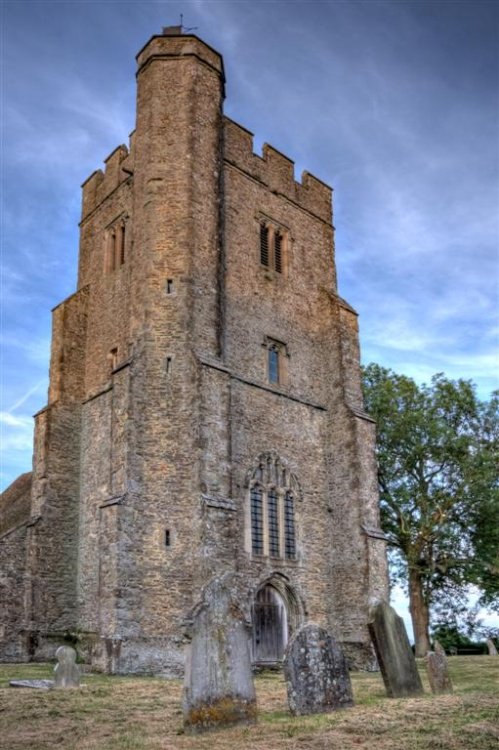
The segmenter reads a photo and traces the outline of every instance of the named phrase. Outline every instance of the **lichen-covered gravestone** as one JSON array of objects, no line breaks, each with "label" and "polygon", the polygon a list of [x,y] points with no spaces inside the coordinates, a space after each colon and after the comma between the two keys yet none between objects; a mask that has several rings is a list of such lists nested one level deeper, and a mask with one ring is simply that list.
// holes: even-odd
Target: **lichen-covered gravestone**
[{"label": "lichen-covered gravestone", "polygon": [[494,643],[492,639],[487,639],[486,643],[488,648],[488,652],[490,656],[498,656],[498,652]]},{"label": "lichen-covered gravestone", "polygon": [[192,733],[240,723],[253,723],[256,719],[256,699],[248,643],[251,624],[249,613],[240,602],[246,601],[239,576],[226,574],[213,580],[203,591],[202,600],[193,610],[186,623],[186,635],[190,641],[187,648],[183,703],[184,724],[185,730]]},{"label": "lichen-covered gravestone", "polygon": [[388,697],[402,697],[419,695],[424,692],[413,653],[411,649],[403,621],[389,604],[385,602],[379,602],[371,609],[368,627],[375,650],[387,693]]},{"label": "lichen-covered gravestone", "polygon": [[[427,654],[426,660],[428,677],[431,689],[434,694],[453,693],[453,686],[448,671],[447,661],[444,650],[437,641],[435,646],[435,651]],[[440,646],[440,650],[436,649],[436,645]]]},{"label": "lichen-covered gravestone", "polygon": [[292,713],[298,715],[327,712],[353,705],[352,688],[347,663],[340,646],[325,629],[310,623],[298,630],[291,639],[287,646],[284,663],[284,671],[287,687],[289,707]]},{"label": "lichen-covered gravestone", "polygon": [[72,648],[68,646],[60,646],[56,651],[55,655],[58,661],[54,669],[54,688],[78,688],[80,685],[80,670],[76,662],[76,651]]}]

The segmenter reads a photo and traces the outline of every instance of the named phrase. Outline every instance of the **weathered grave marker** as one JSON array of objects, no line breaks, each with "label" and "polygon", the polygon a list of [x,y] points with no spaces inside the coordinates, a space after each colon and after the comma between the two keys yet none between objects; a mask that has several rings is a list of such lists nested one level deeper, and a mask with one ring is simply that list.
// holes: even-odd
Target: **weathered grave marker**
[{"label": "weathered grave marker", "polygon": [[440,647],[441,651],[437,651],[428,653],[426,659],[428,677],[431,689],[434,694],[453,693],[453,686],[448,671],[447,659],[441,646],[437,643]]},{"label": "weathered grave marker", "polygon": [[387,602],[379,602],[371,610],[368,626],[387,692],[388,697],[403,697],[423,694],[423,689],[421,681],[402,618],[398,616],[395,610]]},{"label": "weathered grave marker", "polygon": [[444,656],[445,658],[446,654],[444,647],[440,644],[439,640],[435,640],[433,644],[434,651],[436,654],[440,654]]},{"label": "weathered grave marker", "polygon": [[490,656],[498,656],[498,652],[495,645],[493,640],[489,638],[486,642],[488,648],[488,652]]},{"label": "weathered grave marker", "polygon": [[25,679],[23,680],[10,680],[9,685],[15,688],[23,688],[42,689],[46,690],[51,689],[54,685],[53,680],[41,679]]},{"label": "weathered grave marker", "polygon": [[54,688],[78,688],[80,685],[80,670],[76,662],[76,651],[72,648],[68,646],[60,646],[56,651],[55,655],[58,661],[54,669],[55,678],[54,683]]},{"label": "weathered grave marker", "polygon": [[289,707],[292,713],[298,715],[327,712],[354,705],[350,677],[346,660],[340,646],[325,629],[310,623],[298,630],[291,639],[287,646],[284,663],[284,671],[287,687]]},{"label": "weathered grave marker", "polygon": [[186,634],[190,641],[187,650],[183,705],[185,731],[196,732],[241,723],[253,723],[256,719],[256,698],[251,667],[248,641],[251,624],[249,615],[240,604],[246,599],[241,593],[241,585],[237,576],[227,574],[214,579],[203,591],[202,601],[194,608],[188,621]]}]

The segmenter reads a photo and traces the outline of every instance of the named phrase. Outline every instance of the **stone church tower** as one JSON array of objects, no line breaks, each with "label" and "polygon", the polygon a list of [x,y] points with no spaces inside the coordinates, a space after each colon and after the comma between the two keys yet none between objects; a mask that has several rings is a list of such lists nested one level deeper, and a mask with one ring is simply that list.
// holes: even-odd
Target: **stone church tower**
[{"label": "stone church tower", "polygon": [[201,40],[174,26],[153,37],[138,54],[137,122],[128,148],[120,145],[84,183],[77,292],[54,309],[48,405],[36,415],[33,473],[21,476],[3,495],[0,534],[3,608],[0,647],[3,660],[44,659],[67,637],[74,637],[93,666],[107,671],[181,673],[183,661],[183,621],[205,584],[216,574],[235,570],[247,584],[247,602],[253,617],[253,660],[262,664],[278,661],[292,629],[308,620],[327,626],[342,641],[351,659],[359,665],[371,658],[366,623],[370,600],[387,596],[385,545],[379,525],[373,422],[363,411],[360,383],[357,315],[337,294],[330,187],[306,172],[296,183],[291,160],[267,144],[261,157],[252,152],[252,133],[223,115],[224,74],[222,57]]}]

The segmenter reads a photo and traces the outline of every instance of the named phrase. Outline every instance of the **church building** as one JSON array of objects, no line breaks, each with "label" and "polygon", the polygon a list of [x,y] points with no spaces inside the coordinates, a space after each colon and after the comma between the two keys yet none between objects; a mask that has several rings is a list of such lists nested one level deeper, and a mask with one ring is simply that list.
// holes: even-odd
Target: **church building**
[{"label": "church building", "polygon": [[170,26],[149,40],[137,56],[137,122],[128,146],[119,145],[84,183],[77,290],[54,309],[48,404],[36,415],[33,471],[18,478],[0,499],[0,660],[9,661],[46,660],[61,643],[74,642],[91,667],[113,673],[182,674],[185,618],[212,577],[231,571],[247,584],[242,603],[252,618],[252,662],[263,665],[279,663],[291,632],[308,621],[327,627],[340,640],[353,666],[367,666],[372,660],[367,624],[370,603],[388,596],[385,539],[379,527],[374,424],[362,407],[357,314],[337,293],[331,187],[307,172],[295,182],[293,161],[268,144],[255,155],[250,131],[223,115],[224,73],[222,56],[196,36]]}]

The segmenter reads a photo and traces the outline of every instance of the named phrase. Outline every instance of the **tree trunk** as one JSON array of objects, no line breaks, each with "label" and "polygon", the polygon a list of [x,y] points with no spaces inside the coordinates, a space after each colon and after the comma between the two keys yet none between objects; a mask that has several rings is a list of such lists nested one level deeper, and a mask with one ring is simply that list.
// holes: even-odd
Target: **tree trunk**
[{"label": "tree trunk", "polygon": [[415,657],[423,657],[431,650],[429,636],[429,610],[423,595],[423,588],[421,575],[418,570],[409,570],[409,608],[414,631],[415,645]]}]

